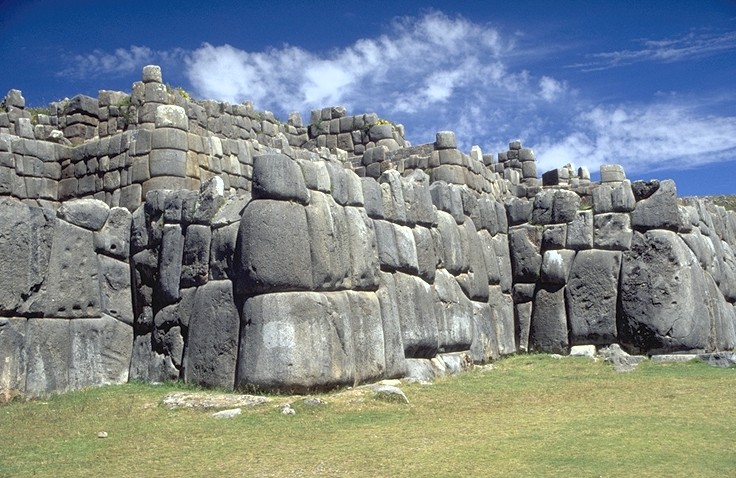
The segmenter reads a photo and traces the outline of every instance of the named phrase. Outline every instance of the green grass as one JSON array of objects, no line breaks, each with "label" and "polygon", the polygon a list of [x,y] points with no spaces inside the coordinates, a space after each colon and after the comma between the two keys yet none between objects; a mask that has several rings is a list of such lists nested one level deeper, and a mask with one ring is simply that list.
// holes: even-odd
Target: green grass
[{"label": "green grass", "polygon": [[[668,364],[644,363],[631,373],[616,373],[607,364],[578,358],[554,359],[544,355],[511,357],[498,363],[495,370],[482,373],[476,371],[438,381],[433,386],[401,385],[411,404],[380,402],[356,390],[324,395],[325,407],[306,407],[299,398],[274,396],[272,403],[245,410],[241,416],[226,421],[210,418],[211,411],[166,409],[159,404],[165,393],[183,388],[175,384],[156,386],[138,384],[101,388],[31,402],[15,401],[0,408],[0,433],[3,437],[0,459],[0,476],[370,476],[374,477],[489,476],[731,476],[736,466],[736,402],[732,395],[736,369],[719,369],[700,363]],[[291,401],[298,414],[284,417],[274,405]],[[105,430],[110,438],[98,439],[96,433]]]}]

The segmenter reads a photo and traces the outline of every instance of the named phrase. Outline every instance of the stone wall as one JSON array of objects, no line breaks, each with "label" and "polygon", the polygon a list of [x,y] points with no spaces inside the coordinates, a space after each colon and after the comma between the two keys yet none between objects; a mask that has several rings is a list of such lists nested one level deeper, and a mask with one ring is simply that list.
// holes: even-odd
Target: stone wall
[{"label": "stone wall", "polygon": [[191,100],[163,85],[158,67],[148,67],[130,95],[102,90],[98,98],[76,97],[32,121],[19,91],[9,92],[0,115],[0,260],[10,273],[0,280],[0,385],[3,396],[37,396],[133,378],[151,381],[179,379],[211,387],[304,391],[406,376],[425,379],[522,351],[568,352],[571,345],[619,343],[628,350],[645,353],[733,350],[736,343],[736,214],[699,199],[678,199],[673,181],[629,182],[620,166],[601,166],[601,183],[591,183],[588,171],[567,166],[538,176],[533,151],[515,140],[499,155],[485,154],[475,145],[468,155],[458,149],[453,132],[438,132],[434,143],[412,146],[403,138],[403,129],[371,114],[349,116],[340,106],[316,110],[306,128],[296,114],[286,124],[244,105]]}]

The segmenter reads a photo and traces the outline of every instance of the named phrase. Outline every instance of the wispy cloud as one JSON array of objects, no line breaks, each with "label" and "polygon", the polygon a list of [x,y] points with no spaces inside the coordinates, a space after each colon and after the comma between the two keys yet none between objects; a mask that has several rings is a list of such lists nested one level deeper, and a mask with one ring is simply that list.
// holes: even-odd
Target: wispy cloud
[{"label": "wispy cloud", "polygon": [[507,35],[490,25],[474,22],[459,16],[453,17],[434,11],[419,17],[397,18],[382,34],[321,54],[289,45],[265,51],[251,52],[228,45],[205,44],[190,54],[186,63],[187,75],[197,95],[224,99],[233,102],[251,100],[259,107],[283,113],[293,111],[305,113],[314,108],[340,104],[352,111],[376,111],[394,120],[407,122],[408,133],[422,141],[430,141],[437,130],[450,128],[455,130],[461,142],[467,144],[482,143],[489,131],[502,137],[520,134],[509,130],[514,117],[535,109],[538,101],[549,103],[560,101],[568,92],[567,84],[550,76],[537,77],[526,69],[511,69],[509,58],[518,55],[515,35]]},{"label": "wispy cloud", "polygon": [[652,172],[663,169],[687,169],[736,157],[736,116],[709,116],[700,114],[695,108],[680,104],[663,103],[639,106],[624,105],[598,106],[578,114],[572,119],[568,132],[556,139],[543,138],[537,146],[540,168],[545,171],[569,163],[588,166],[592,172],[597,170],[601,164],[622,164],[629,173]]},{"label": "wispy cloud", "polygon": [[675,62],[729,51],[736,50],[736,31],[716,33],[697,31],[693,31],[681,37],[655,40],[651,39],[638,40],[641,48],[589,54],[590,61],[569,65],[569,67],[576,68],[586,71],[595,71],[649,61],[664,62]]},{"label": "wispy cloud", "polygon": [[89,53],[70,55],[66,62],[69,66],[59,71],[56,75],[76,79],[103,76],[113,76],[129,74],[140,71],[142,67],[148,64],[155,63],[162,65],[171,64],[185,55],[185,50],[177,49],[166,51],[155,51],[145,46],[132,45],[128,48],[118,48],[112,52],[108,52],[97,49]]}]

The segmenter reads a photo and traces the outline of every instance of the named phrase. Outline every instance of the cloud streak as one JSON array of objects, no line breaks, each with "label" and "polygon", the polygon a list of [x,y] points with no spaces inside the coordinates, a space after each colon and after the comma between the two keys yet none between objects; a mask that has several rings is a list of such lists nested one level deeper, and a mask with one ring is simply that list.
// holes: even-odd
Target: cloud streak
[{"label": "cloud streak", "polygon": [[638,41],[643,45],[638,49],[624,50],[596,53],[587,55],[591,61],[569,65],[569,67],[580,69],[584,71],[597,71],[649,61],[669,63],[704,57],[720,53],[736,50],[736,32],[714,33],[693,31],[682,37],[656,40],[646,39]]},{"label": "cloud streak", "polygon": [[155,51],[145,46],[132,45],[128,48],[119,48],[112,52],[108,52],[97,49],[89,53],[72,55],[65,61],[69,66],[56,74],[60,76],[75,79],[105,76],[119,76],[139,72],[143,66],[154,63],[165,65],[171,64],[185,55],[185,51],[181,49],[176,49],[168,51]]}]

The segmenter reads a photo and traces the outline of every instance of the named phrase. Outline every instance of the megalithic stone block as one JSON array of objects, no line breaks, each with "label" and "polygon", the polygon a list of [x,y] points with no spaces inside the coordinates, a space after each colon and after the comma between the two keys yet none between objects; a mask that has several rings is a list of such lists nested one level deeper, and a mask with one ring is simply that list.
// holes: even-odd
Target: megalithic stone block
[{"label": "megalithic stone block", "polygon": [[313,290],[313,282],[307,218],[304,207],[296,203],[271,200],[254,200],[245,208],[240,226],[235,265],[235,274],[239,295],[249,295],[262,292]]},{"label": "megalithic stone block", "polygon": [[197,288],[190,320],[188,338],[185,356],[184,378],[188,382],[213,387],[232,389],[235,383],[235,377],[240,329],[240,317],[234,301],[232,281],[226,280],[211,281]]}]

